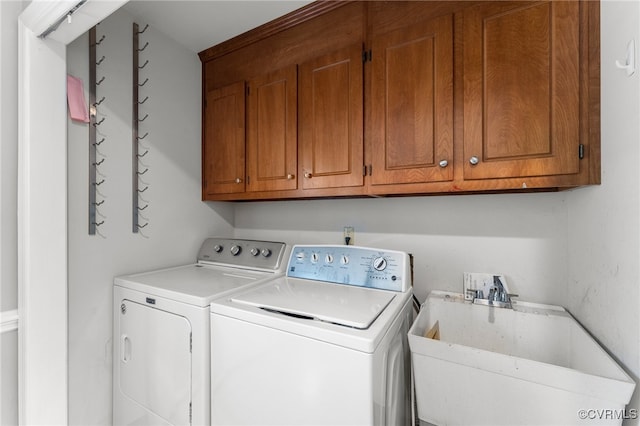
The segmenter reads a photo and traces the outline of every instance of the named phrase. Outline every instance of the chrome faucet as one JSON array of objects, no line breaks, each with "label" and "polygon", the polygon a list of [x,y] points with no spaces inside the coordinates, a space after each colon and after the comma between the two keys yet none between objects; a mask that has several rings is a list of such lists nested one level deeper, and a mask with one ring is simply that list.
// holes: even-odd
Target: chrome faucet
[{"label": "chrome faucet", "polygon": [[493,285],[490,289],[488,298],[489,304],[493,304],[493,302],[498,302],[501,304],[505,304],[504,307],[512,308],[511,296],[516,297],[518,296],[515,294],[509,294],[504,287],[498,276],[493,276]]},{"label": "chrome faucet", "polygon": [[466,290],[468,294],[472,299],[474,304],[481,304],[491,306],[509,308],[513,308],[511,298],[519,296],[516,294],[509,294],[501,281],[499,276],[493,276],[493,285],[490,287],[486,299],[483,290],[473,289],[468,289]]}]

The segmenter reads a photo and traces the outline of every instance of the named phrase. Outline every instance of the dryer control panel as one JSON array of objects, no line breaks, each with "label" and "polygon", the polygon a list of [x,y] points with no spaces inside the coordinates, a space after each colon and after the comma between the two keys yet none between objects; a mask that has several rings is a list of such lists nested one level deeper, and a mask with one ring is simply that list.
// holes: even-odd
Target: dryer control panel
[{"label": "dryer control panel", "polygon": [[286,260],[287,244],[280,242],[225,238],[207,238],[203,243],[198,254],[198,262],[202,263],[218,265],[224,265],[251,269],[282,272],[282,267]]},{"label": "dryer control panel", "polygon": [[409,255],[404,252],[363,247],[339,245],[295,245],[292,250],[287,269],[287,277],[319,281],[402,292],[406,291],[412,286],[411,277]]}]

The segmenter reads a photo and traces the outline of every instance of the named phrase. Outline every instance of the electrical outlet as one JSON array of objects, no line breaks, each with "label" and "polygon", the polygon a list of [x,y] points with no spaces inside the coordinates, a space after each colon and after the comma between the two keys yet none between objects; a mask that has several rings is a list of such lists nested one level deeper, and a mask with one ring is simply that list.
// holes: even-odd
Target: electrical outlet
[{"label": "electrical outlet", "polygon": [[355,235],[354,228],[351,226],[345,226],[343,232],[343,234],[345,245],[354,245],[354,233]]}]

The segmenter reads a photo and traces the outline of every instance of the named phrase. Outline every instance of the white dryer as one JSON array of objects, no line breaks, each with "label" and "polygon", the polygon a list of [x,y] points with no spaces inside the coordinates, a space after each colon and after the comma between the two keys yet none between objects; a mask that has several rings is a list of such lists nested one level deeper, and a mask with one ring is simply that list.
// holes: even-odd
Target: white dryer
[{"label": "white dryer", "polygon": [[211,425],[409,425],[411,420],[410,399],[410,354],[406,335],[412,322],[411,274],[408,254],[396,251],[350,246],[297,246],[292,249],[286,275],[211,302],[212,367],[211,398]]},{"label": "white dryer", "polygon": [[209,238],[202,245],[195,264],[118,277],[114,281],[113,425],[210,425],[210,351],[209,306],[214,299],[284,274],[288,251],[285,243],[233,239]]}]

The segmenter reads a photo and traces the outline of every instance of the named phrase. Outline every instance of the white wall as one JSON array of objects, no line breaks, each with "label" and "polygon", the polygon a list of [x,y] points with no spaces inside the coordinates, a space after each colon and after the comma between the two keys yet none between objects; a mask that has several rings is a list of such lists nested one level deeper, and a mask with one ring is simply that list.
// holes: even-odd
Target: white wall
[{"label": "white wall", "polygon": [[414,255],[414,283],[416,295],[422,302],[430,290],[438,289],[462,291],[462,275],[464,271],[481,272],[500,272],[505,274],[513,292],[518,293],[524,299],[548,303],[562,303],[566,300],[567,224],[563,194],[527,194],[417,197],[378,199],[286,201],[278,202],[242,203],[236,205],[236,236],[283,240],[292,243],[342,243],[343,227],[348,224],[355,227],[355,244],[408,251]]},{"label": "white wall", "polygon": [[[626,368],[637,382],[640,375],[640,184],[640,71],[629,77],[615,66],[616,59],[624,63],[628,40],[635,39],[637,56],[640,45],[640,1],[604,1],[601,5],[601,58],[602,186],[573,191],[567,195],[569,256],[568,308],[581,322]],[[640,408],[637,389],[630,407]]]},{"label": "white wall", "polygon": [[[140,54],[141,64],[148,59],[150,63],[140,72],[141,82],[148,77],[150,81],[140,89],[140,100],[150,97],[140,108],[140,119],[148,113],[149,117],[140,124],[140,135],[150,132],[143,142],[150,152],[142,158],[149,171],[142,176],[149,188],[143,194],[149,205],[143,212],[149,223],[139,235],[131,232],[131,181],[132,165],[131,151],[132,17],[121,9],[97,26],[98,39],[105,34],[105,40],[98,46],[97,57],[105,56],[105,60],[97,69],[98,80],[104,76],[106,80],[97,88],[98,99],[104,96],[105,100],[98,108],[98,120],[106,119],[99,127],[98,139],[106,138],[99,148],[98,160],[105,158],[97,178],[106,180],[99,187],[98,201],[105,200],[97,220],[105,223],[98,228],[101,235],[88,236],[88,125],[68,121],[69,330],[69,423],[77,425],[111,424],[112,360],[112,282],[116,275],[193,262],[203,238],[214,235],[231,236],[233,232],[233,204],[208,204],[200,202],[200,131],[201,97],[200,62],[196,54],[177,44],[152,27],[140,36],[140,48],[148,41],[150,45]],[[83,36],[67,47],[68,72],[83,79],[86,88],[88,81],[88,36]],[[141,30],[146,23],[138,20]]]}]

